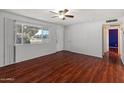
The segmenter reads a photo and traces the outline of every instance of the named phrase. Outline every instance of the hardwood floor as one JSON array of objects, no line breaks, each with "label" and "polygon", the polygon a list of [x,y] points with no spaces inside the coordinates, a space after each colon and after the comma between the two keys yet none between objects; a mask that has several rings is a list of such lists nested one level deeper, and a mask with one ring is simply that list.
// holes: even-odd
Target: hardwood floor
[{"label": "hardwood floor", "polygon": [[69,83],[73,82],[77,83],[88,82],[111,82],[124,82],[124,65],[122,65],[121,61],[117,55],[114,55],[111,53],[103,58],[104,59],[94,57],[66,51],[62,51],[60,52],[46,56],[26,61],[0,68],[0,82],[23,82],[27,83],[28,82],[42,82],[49,83],[53,82],[62,83],[64,82]]}]

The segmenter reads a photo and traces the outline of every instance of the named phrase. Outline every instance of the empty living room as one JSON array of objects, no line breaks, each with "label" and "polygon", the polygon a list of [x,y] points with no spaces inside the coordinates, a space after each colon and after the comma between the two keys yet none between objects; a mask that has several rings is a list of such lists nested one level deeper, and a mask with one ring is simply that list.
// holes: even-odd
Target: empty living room
[{"label": "empty living room", "polygon": [[0,50],[0,82],[3,83],[124,83],[124,9],[0,9],[0,43],[1,41]]}]

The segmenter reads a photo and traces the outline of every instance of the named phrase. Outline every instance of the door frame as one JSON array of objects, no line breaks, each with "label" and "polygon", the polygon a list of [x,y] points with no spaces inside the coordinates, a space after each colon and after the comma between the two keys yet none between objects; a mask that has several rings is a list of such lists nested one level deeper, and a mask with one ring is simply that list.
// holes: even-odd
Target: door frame
[{"label": "door frame", "polygon": [[[109,46],[106,45],[109,45],[109,38],[108,39],[106,42],[104,38],[106,38],[107,34],[108,36],[109,37],[109,29],[118,29],[118,54],[121,55],[121,41],[120,37],[121,33],[121,24],[119,23],[114,23],[110,24],[103,24],[102,27],[102,54],[104,57],[105,49],[104,48],[106,47],[108,51]],[[106,33],[106,31],[107,31],[107,32]]]},{"label": "door frame", "polygon": [[[15,51],[14,46],[15,40],[14,35],[15,37],[14,24],[14,20],[10,19],[11,18],[4,17],[4,66],[12,64],[16,63],[15,62]],[[10,25],[10,24],[6,24],[7,21],[11,22],[11,25],[10,28],[12,29],[5,28],[8,26],[6,25]]]}]

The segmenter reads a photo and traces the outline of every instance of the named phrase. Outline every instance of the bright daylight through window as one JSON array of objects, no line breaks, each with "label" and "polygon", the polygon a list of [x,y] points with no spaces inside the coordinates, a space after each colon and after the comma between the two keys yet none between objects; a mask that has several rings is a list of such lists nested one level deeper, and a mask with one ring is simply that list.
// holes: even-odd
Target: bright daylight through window
[{"label": "bright daylight through window", "polygon": [[49,35],[49,33],[48,29],[44,28],[41,28],[33,26],[28,25],[16,24],[15,28],[16,26],[16,37],[15,35],[16,39],[16,44],[39,44],[43,42],[44,40],[48,39]]}]

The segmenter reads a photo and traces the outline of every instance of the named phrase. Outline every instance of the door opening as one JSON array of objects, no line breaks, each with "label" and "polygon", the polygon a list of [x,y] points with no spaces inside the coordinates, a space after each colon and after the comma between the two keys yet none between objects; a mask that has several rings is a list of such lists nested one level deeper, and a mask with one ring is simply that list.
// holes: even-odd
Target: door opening
[{"label": "door opening", "polygon": [[118,29],[109,29],[109,52],[117,53],[118,55]]},{"label": "door opening", "polygon": [[119,32],[121,31],[120,27],[121,29],[120,24],[105,24],[104,23],[102,32],[102,36],[103,44],[102,42],[103,46],[102,45],[103,48],[102,49],[103,53],[102,51],[103,55],[103,56],[107,53],[112,53],[116,54],[120,56],[121,54],[120,50],[121,52],[120,41],[121,43],[120,39],[121,41],[120,36],[121,33]]}]

